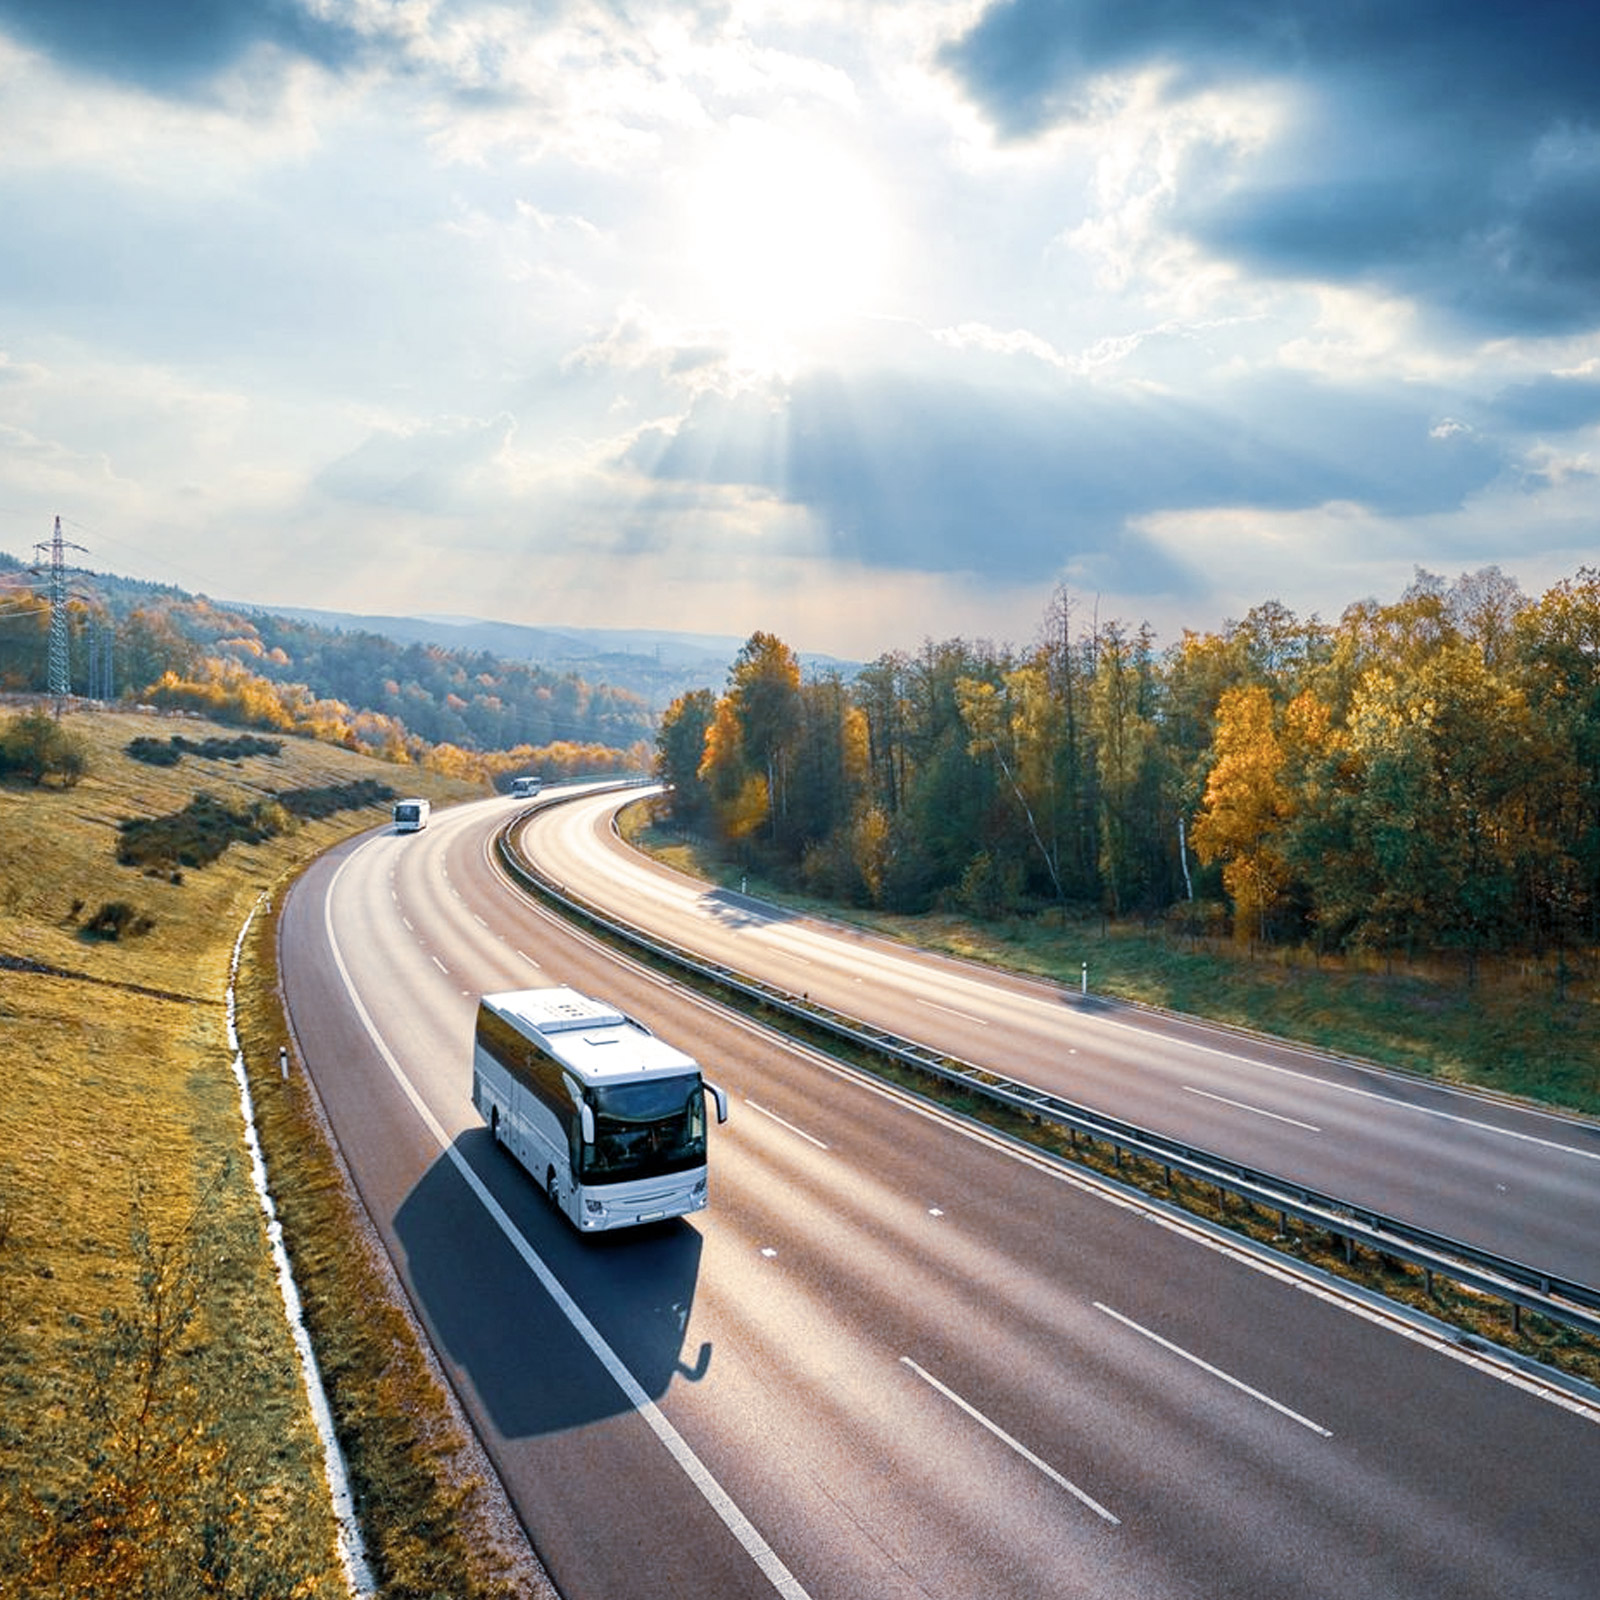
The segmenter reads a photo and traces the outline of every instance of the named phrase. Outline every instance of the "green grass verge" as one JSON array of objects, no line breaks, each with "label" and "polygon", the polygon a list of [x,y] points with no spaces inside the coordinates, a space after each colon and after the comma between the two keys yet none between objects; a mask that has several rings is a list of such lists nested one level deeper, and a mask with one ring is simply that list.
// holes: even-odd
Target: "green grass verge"
[{"label": "green grass verge", "polygon": [[622,827],[629,841],[676,869],[733,888],[746,878],[750,893],[925,948],[1077,987],[1086,962],[1091,991],[1302,1042],[1325,1051],[1595,1116],[1600,1114],[1600,951],[1568,958],[1568,979],[1561,984],[1550,963],[1482,959],[1470,983],[1461,970],[1434,965],[1313,957],[1305,951],[1242,950],[1230,944],[1089,918],[1064,922],[1053,913],[996,924],[944,913],[912,917],[859,911],[805,897],[718,859],[712,851],[652,823],[642,803],[623,812]]}]

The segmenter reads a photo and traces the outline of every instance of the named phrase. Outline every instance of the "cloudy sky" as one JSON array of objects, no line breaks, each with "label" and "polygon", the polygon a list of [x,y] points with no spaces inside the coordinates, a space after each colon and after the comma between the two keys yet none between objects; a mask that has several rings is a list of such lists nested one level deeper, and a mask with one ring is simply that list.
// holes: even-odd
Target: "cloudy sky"
[{"label": "cloudy sky", "polygon": [[1590,0],[893,0],[0,0],[0,548],[26,557],[59,515],[92,566],[265,604],[782,636],[798,648],[864,657],[956,634],[1027,644],[1056,585],[1126,623],[1208,630],[1268,599],[1331,620],[1352,600],[1397,598],[1419,566],[1448,577],[1496,563],[1534,593],[1600,558],[1600,9]]}]

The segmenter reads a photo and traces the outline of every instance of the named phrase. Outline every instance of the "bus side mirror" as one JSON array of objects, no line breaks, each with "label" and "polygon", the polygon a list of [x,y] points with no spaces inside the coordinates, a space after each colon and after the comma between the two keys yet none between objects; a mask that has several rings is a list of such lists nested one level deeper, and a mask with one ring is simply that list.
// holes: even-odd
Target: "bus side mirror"
[{"label": "bus side mirror", "polygon": [[719,1088],[707,1082],[704,1086],[715,1102],[717,1115],[716,1119],[719,1124],[725,1123],[728,1119],[728,1103],[726,1093]]},{"label": "bus side mirror", "polygon": [[594,1145],[596,1136],[596,1127],[594,1111],[589,1104],[585,1103],[580,1106],[581,1133],[583,1144],[588,1145]]}]

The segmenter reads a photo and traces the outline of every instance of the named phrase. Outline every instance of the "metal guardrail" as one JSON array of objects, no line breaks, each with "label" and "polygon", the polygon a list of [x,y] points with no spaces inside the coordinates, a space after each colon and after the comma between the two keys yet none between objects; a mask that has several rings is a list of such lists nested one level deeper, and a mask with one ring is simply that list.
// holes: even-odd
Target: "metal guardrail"
[{"label": "metal guardrail", "polygon": [[1163,1166],[1169,1182],[1174,1171],[1278,1215],[1285,1230],[1289,1216],[1343,1240],[1348,1260],[1357,1246],[1406,1262],[1422,1271],[1511,1304],[1515,1328],[1524,1309],[1600,1339],[1600,1290],[1506,1258],[1102,1114],[1071,1101],[876,1028],[746,974],[711,962],[601,911],[540,872],[512,843],[510,824],[496,836],[502,864],[526,886],[583,921],[669,965],[857,1047],[874,1052],[1126,1154]]}]

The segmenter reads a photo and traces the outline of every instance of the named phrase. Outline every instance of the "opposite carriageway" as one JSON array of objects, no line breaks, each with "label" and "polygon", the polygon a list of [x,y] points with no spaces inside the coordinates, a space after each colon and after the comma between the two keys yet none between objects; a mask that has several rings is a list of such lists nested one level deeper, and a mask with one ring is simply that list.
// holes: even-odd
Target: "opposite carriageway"
[{"label": "opposite carriageway", "polygon": [[1347,1260],[1361,1248],[1416,1267],[1431,1287],[1434,1276],[1509,1304],[1517,1328],[1522,1311],[1535,1313],[1590,1337],[1600,1338],[1600,1288],[1337,1195],[1331,1194],[1106,1114],[1067,1098],[851,1017],[786,988],[706,958],[600,908],[547,873],[518,843],[520,817],[498,831],[494,847],[504,868],[523,885],[601,933],[800,1032],[887,1060],[953,1087],[1108,1148],[1117,1156],[1137,1157],[1162,1169],[1168,1187],[1175,1172],[1247,1205],[1278,1216],[1283,1231],[1291,1218],[1343,1242]]}]

